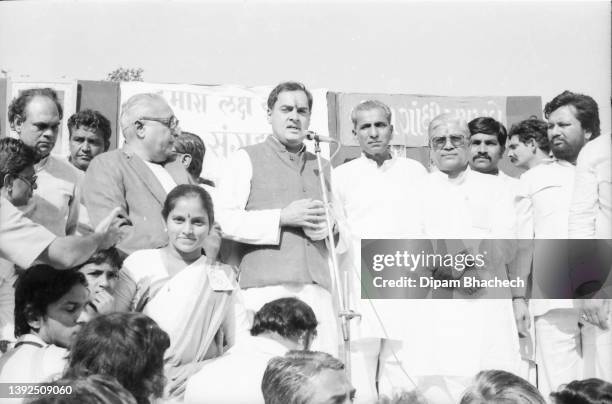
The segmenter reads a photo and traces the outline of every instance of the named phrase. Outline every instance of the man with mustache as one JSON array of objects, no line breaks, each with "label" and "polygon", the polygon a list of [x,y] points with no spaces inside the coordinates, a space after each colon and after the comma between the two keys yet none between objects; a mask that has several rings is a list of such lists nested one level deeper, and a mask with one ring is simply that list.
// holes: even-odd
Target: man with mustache
[{"label": "man with mustache", "polygon": [[[80,182],[83,174],[64,160],[51,155],[57,139],[63,113],[61,105],[55,91],[49,88],[32,88],[22,92],[10,104],[8,114],[9,121],[12,129],[16,131],[22,141],[28,146],[35,149],[41,159],[35,166],[35,172],[37,176],[37,186],[30,201],[22,210],[31,220],[43,225],[56,235],[61,237],[76,233],[80,218]],[[81,221],[87,221],[83,217]]]},{"label": "man with mustache", "polygon": [[[597,137],[600,133],[598,107],[595,101],[589,96],[565,91],[545,105],[544,113],[548,123],[548,137],[553,157],[545,160],[522,174],[517,195],[518,214],[520,238],[551,239],[566,239],[569,235],[568,230],[569,214],[575,179],[575,162],[580,151],[586,142]],[[538,387],[545,396],[562,384],[582,378],[583,362],[581,348],[580,301],[568,299],[533,299],[530,308],[535,320],[536,358],[538,365]],[[543,242],[535,245],[533,263],[533,295],[542,297],[541,291],[557,279],[568,276],[560,270],[568,261],[561,251],[550,250]]]},{"label": "man with mustache", "polygon": [[528,170],[538,165],[550,157],[550,147],[547,130],[548,126],[546,122],[535,118],[530,118],[515,124],[511,127],[509,134],[508,156],[512,164],[520,168]]},{"label": "man with mustache", "polygon": [[470,167],[474,170],[486,174],[496,175],[506,183],[514,188],[517,182],[515,178],[509,176],[499,169],[498,165],[503,156],[507,137],[507,131],[503,124],[490,117],[478,117],[469,122],[468,125],[470,132]]},{"label": "man with mustache", "polygon": [[[499,169],[498,165],[503,156],[508,133],[504,125],[491,117],[478,117],[468,123],[470,134],[470,166],[473,170],[483,173],[497,176],[511,191],[514,198],[518,185],[518,179],[509,176]],[[528,357],[527,353],[533,350],[529,348],[531,340],[526,338],[531,320],[526,299],[524,295],[513,299],[513,308],[518,331],[520,336],[521,350]],[[513,273],[529,274],[531,259],[530,243],[521,243],[515,258],[509,265]],[[532,358],[528,358],[522,364],[524,376],[528,376]]]},{"label": "man with mustache", "polygon": [[[307,151],[303,141],[309,126],[312,107],[312,95],[303,84],[296,82],[283,82],[276,86],[269,95],[267,103],[267,117],[273,132],[264,142],[242,148],[229,158],[225,177],[220,180],[217,194],[218,220],[226,237],[238,243],[234,249],[241,271],[240,282],[247,311],[256,312],[267,302],[282,297],[297,297],[312,307],[319,321],[318,337],[314,347],[336,355],[338,347],[336,320],[332,300],[327,248],[325,242],[327,231],[320,187],[319,171],[315,155]],[[328,173],[324,176],[329,190]]]},{"label": "man with mustache", "polygon": [[68,121],[70,154],[69,161],[73,166],[82,171],[86,171],[92,159],[98,155],[108,150],[110,145],[111,129],[109,120],[99,112],[91,109],[86,109],[78,112],[70,117]]}]

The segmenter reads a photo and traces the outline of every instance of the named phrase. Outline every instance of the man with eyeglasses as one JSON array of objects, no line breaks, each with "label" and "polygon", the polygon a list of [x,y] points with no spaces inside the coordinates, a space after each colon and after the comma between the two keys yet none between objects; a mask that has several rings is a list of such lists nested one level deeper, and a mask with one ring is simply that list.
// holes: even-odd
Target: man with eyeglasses
[{"label": "man with eyeglasses", "polygon": [[[386,378],[379,383],[383,392],[392,391],[387,385],[414,388],[405,375],[410,375],[412,381],[431,403],[456,403],[472,377],[480,370],[491,368],[516,372],[520,363],[519,346],[511,298],[515,291],[460,287],[431,292],[433,297],[455,298],[451,300],[437,299],[415,301],[410,317],[415,327],[414,332],[405,338],[397,356],[401,365],[386,364]],[[489,239],[499,238],[504,239],[515,237],[514,216],[505,214],[513,209],[512,197],[498,177],[473,171],[470,167],[469,130],[466,122],[446,113],[433,118],[428,129],[432,160],[437,169],[429,174],[422,191],[423,232],[431,239],[464,239],[446,243],[448,254],[459,254],[468,249],[473,253],[482,253]],[[470,269],[445,273],[443,269],[435,270],[431,276],[441,279],[460,279],[464,277],[486,279],[489,274],[511,277],[506,271],[505,262],[491,249],[488,253],[486,270]],[[436,251],[443,251],[442,243],[436,243]],[[493,295],[506,298],[486,299]]]},{"label": "man with eyeglasses", "polygon": [[180,133],[179,123],[171,108],[161,96],[156,94],[138,94],[133,96],[124,103],[121,110],[120,123],[125,142],[123,148],[103,153],[93,159],[85,175],[84,188],[85,204],[94,226],[115,206],[122,207],[124,215],[130,219],[131,223],[123,228],[125,237],[117,247],[122,253],[128,255],[136,250],[163,247],[167,242],[161,211],[167,193],[177,185],[192,182],[186,170],[174,157],[173,147],[176,136]]},{"label": "man with eyeglasses", "polygon": [[29,203],[21,209],[30,219],[47,227],[50,231],[58,236],[63,236],[75,234],[80,221],[87,222],[86,216],[80,217],[80,201],[81,193],[80,186],[83,176],[81,172],[65,161],[51,154],[57,139],[63,113],[61,104],[55,91],[49,88],[32,88],[21,92],[10,104],[8,114],[10,125],[24,143],[35,150],[41,160],[35,165],[35,171],[38,178],[37,186]]},{"label": "man with eyeglasses", "polygon": [[[34,150],[17,139],[4,137],[0,142],[0,340],[9,341],[14,340],[13,324],[14,294],[14,284],[17,276],[15,266],[25,269],[36,263],[44,263],[59,269],[71,268],[84,262],[97,250],[110,247],[119,240],[121,220],[117,218],[119,209],[114,209],[91,234],[84,236],[70,235],[62,238],[52,233],[45,227],[28,219],[18,208],[27,204],[37,186],[34,166],[38,158]],[[0,351],[4,351],[6,347],[0,341]]]}]

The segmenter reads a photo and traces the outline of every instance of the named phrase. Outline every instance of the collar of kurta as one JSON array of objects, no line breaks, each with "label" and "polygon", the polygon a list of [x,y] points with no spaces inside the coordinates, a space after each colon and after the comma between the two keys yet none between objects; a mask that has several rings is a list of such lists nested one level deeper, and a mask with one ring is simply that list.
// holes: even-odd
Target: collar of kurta
[{"label": "collar of kurta", "polygon": [[306,148],[304,144],[302,144],[301,148],[296,152],[289,152],[286,147],[286,146],[281,143],[274,135],[269,135],[267,139],[266,140],[271,146],[274,150],[283,153],[287,153],[296,155],[301,157],[305,152]]},{"label": "collar of kurta", "polygon": [[378,166],[378,164],[375,160],[370,158],[363,152],[362,151],[360,158],[367,164],[374,166],[378,169],[383,170],[385,170],[393,166],[398,159],[399,158],[390,153],[389,154],[389,159],[388,157],[385,161],[384,160],[382,165]]},{"label": "collar of kurta", "polygon": [[471,168],[467,165],[466,169],[461,172],[458,176],[454,178],[450,178],[447,174],[443,172],[438,170],[433,173],[435,173],[445,180],[452,184],[456,185],[460,185],[464,183],[469,176],[470,176],[472,172]]},{"label": "collar of kurta", "polygon": [[273,355],[284,355],[284,353],[288,351],[288,348],[279,342],[267,337],[263,336],[249,336],[244,338],[242,343],[238,342],[243,350],[252,352],[255,351],[267,353]]}]

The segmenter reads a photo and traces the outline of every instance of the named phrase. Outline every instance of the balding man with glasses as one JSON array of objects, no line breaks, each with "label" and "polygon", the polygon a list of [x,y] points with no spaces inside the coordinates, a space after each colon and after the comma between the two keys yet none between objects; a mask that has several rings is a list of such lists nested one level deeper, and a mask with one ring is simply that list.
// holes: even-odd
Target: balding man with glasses
[{"label": "balding man with glasses", "polygon": [[84,184],[84,199],[92,221],[95,226],[116,206],[120,206],[131,223],[124,227],[125,237],[117,247],[123,253],[127,255],[139,249],[159,248],[167,243],[167,236],[164,230],[164,224],[160,213],[167,193],[178,184],[192,183],[189,175],[179,162],[174,161],[173,144],[180,131],[179,123],[171,108],[163,98],[156,94],[136,94],[129,99],[121,106],[120,125],[126,142],[122,148],[101,154],[92,161],[86,173]]}]

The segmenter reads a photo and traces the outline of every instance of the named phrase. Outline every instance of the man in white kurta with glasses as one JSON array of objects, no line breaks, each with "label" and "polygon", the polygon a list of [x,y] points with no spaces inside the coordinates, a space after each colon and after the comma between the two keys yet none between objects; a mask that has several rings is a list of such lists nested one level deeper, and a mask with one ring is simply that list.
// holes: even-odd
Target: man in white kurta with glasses
[{"label": "man in white kurta with glasses", "polygon": [[[459,288],[433,291],[432,295],[442,294],[451,300],[414,300],[414,312],[404,314],[410,321],[400,350],[396,354],[397,362],[390,361],[385,364],[387,377],[381,380],[381,389],[387,392],[397,388],[409,388],[408,374],[431,403],[456,403],[473,375],[484,369],[501,369],[515,373],[520,363],[518,336],[513,313],[512,296],[522,296],[524,291],[519,289]],[[502,180],[495,176],[475,172],[469,168],[469,131],[466,122],[444,113],[434,118],[429,125],[429,141],[436,170],[429,174],[422,191],[422,214],[425,233],[431,239],[464,239],[446,243],[447,252],[456,254],[469,247],[473,253],[488,251],[485,269],[472,268],[456,273],[445,272],[444,268],[433,271],[433,278],[460,279],[466,277],[485,279],[493,275],[503,278],[514,278],[505,265],[512,260],[512,242],[493,243],[470,239],[514,239],[515,231],[512,196]],[[505,298],[485,299],[494,295]],[[437,251],[442,251],[438,242]]]}]

